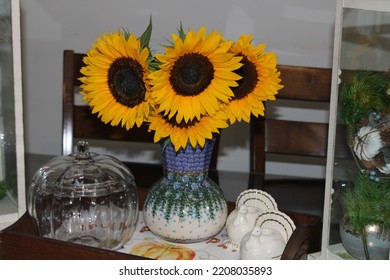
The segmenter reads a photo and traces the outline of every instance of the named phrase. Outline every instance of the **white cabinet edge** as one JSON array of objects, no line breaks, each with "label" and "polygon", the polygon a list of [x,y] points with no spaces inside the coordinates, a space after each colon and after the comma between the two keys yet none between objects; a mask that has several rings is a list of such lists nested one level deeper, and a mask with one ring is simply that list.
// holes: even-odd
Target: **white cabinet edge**
[{"label": "white cabinet edge", "polygon": [[17,176],[18,206],[18,212],[20,217],[26,210],[26,193],[25,176],[24,143],[23,109],[22,78],[21,48],[21,38],[20,33],[21,29],[20,24],[20,0],[11,0],[11,13],[12,27],[13,65],[14,87],[15,109],[15,125],[16,147]]}]

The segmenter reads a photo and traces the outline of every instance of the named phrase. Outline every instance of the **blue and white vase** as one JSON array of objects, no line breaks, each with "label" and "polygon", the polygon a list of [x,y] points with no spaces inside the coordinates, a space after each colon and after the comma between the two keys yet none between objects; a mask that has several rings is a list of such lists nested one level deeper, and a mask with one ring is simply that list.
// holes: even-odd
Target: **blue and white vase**
[{"label": "blue and white vase", "polygon": [[162,157],[164,169],[164,176],[151,187],[144,202],[143,216],[145,224],[154,234],[167,241],[178,243],[195,243],[205,241],[211,238],[218,233],[224,227],[227,217],[227,206],[222,189],[213,181],[208,176],[209,167],[215,140],[207,141],[203,148],[197,147],[194,149],[191,145],[187,145],[186,149],[181,149],[176,153],[172,144],[162,147]]}]

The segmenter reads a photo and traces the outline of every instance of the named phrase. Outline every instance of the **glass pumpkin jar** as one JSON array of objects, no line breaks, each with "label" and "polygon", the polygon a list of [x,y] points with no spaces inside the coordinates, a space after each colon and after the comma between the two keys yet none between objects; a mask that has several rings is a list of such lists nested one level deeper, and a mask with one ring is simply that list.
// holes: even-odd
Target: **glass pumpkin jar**
[{"label": "glass pumpkin jar", "polygon": [[81,141],[78,145],[76,154],[55,157],[43,166],[34,174],[28,195],[28,211],[35,221],[40,236],[106,249],[115,249],[119,248],[130,239],[134,232],[138,216],[138,193],[133,174],[127,167],[114,157],[89,152],[88,143]]}]

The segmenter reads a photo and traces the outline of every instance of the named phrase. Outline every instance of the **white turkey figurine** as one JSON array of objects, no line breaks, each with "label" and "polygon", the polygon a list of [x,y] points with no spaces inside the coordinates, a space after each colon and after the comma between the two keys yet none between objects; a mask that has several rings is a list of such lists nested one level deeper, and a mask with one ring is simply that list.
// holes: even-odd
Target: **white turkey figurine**
[{"label": "white turkey figurine", "polygon": [[242,239],[240,246],[240,259],[245,260],[275,260],[280,259],[286,245],[286,242],[283,237],[278,231],[268,228],[262,228],[258,226],[254,226],[253,230],[245,235]]},{"label": "white turkey figurine", "polygon": [[258,217],[263,213],[270,210],[277,210],[277,205],[275,201],[271,195],[261,190],[255,189],[249,189],[241,192],[236,201],[236,207],[230,214],[227,219],[226,223],[226,227],[228,238],[225,242],[227,245],[235,248],[239,251],[240,241],[244,235],[252,230],[255,224]]},{"label": "white turkey figurine", "polygon": [[240,242],[242,238],[246,233],[250,232],[253,228],[256,220],[252,218],[250,214],[248,217],[248,207],[244,204],[239,207],[239,209],[232,212],[228,217],[226,223],[226,228],[229,239],[229,244],[233,246],[239,247]]}]

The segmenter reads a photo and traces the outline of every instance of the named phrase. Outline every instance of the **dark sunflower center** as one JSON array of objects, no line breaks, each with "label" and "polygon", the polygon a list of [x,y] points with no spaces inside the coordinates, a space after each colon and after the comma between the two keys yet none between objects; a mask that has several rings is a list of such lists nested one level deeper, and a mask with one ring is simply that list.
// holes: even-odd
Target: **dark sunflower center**
[{"label": "dark sunflower center", "polygon": [[142,67],[139,62],[131,58],[119,58],[112,63],[108,72],[108,84],[110,91],[114,97],[117,102],[125,106],[130,107],[134,107],[139,104],[142,103],[145,97],[146,89],[143,79],[143,71]]},{"label": "dark sunflower center", "polygon": [[210,84],[214,77],[214,69],[213,65],[208,58],[200,54],[196,53],[190,53],[184,55],[177,60],[174,65],[171,71],[170,76],[170,83],[177,94],[185,96],[192,96],[197,95],[203,92]]},{"label": "dark sunflower center", "polygon": [[[235,71],[234,72],[242,77],[242,79],[238,80],[238,85],[237,87],[233,87],[231,88],[234,94],[234,99],[241,99],[243,98],[252,92],[255,88],[258,82],[258,75],[256,70],[256,66],[250,61],[248,60],[246,56],[243,56],[241,63],[243,64],[240,68]],[[243,54],[238,54],[241,55]]]},{"label": "dark sunflower center", "polygon": [[163,116],[163,117],[167,123],[169,123],[171,126],[181,128],[188,128],[195,125],[199,121],[195,118],[192,120],[188,122],[186,122],[183,120],[179,123],[176,122],[176,115],[175,115],[171,118],[166,117],[168,116]]}]

